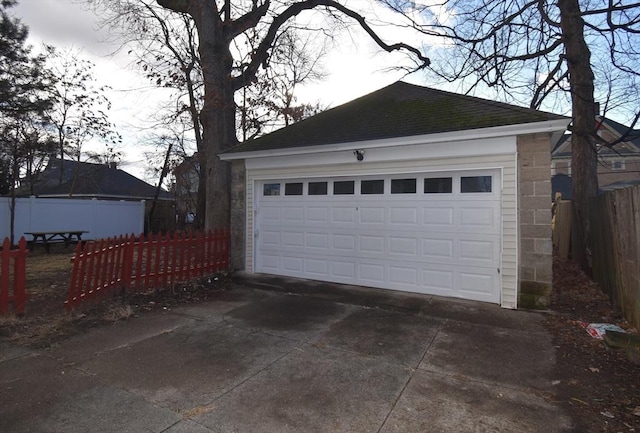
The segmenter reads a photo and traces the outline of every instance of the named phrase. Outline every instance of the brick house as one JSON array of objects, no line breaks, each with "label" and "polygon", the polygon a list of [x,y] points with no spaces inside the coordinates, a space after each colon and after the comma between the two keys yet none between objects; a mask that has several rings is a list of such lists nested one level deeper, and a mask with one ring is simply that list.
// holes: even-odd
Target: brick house
[{"label": "brick house", "polygon": [[495,303],[507,308],[546,305],[552,280],[550,149],[571,121],[568,117],[398,82],[370,94],[254,140],[248,141],[220,155],[221,159],[232,162],[232,264],[236,270],[437,295]]}]

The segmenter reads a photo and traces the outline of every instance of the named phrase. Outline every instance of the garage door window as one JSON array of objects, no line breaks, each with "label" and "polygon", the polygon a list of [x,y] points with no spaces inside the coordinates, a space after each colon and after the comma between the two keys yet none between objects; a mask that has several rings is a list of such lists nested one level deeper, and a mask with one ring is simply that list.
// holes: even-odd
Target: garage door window
[{"label": "garage door window", "polygon": [[302,195],[303,191],[303,184],[302,182],[299,182],[295,183],[286,183],[285,186],[285,195],[289,196],[290,195]]},{"label": "garage door window", "polygon": [[263,189],[263,195],[266,196],[279,196],[280,194],[280,183],[267,183],[269,184],[264,184]]},{"label": "garage door window", "polygon": [[416,193],[416,178],[410,179],[395,179],[391,180],[391,194],[395,194]]},{"label": "garage door window", "polygon": [[361,194],[365,195],[376,194],[384,194],[384,180],[362,180],[361,183]]},{"label": "garage door window", "polygon": [[354,194],[354,181],[335,181],[333,184],[333,195],[347,195]]},{"label": "garage door window", "polygon": [[452,177],[441,177],[439,178],[424,178],[424,193],[427,194],[448,193],[452,193]]},{"label": "garage door window", "polygon": [[308,194],[311,195],[327,195],[327,182],[309,182],[308,187]]},{"label": "garage door window", "polygon": [[473,176],[469,177],[461,177],[461,193],[475,193],[492,192],[492,182],[491,176]]}]

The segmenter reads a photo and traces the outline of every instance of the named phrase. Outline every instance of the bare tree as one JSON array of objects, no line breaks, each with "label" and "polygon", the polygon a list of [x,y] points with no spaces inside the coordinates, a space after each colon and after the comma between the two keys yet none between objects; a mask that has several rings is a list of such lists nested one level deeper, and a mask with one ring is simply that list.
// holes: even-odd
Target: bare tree
[{"label": "bare tree", "polygon": [[573,197],[588,255],[592,230],[585,216],[589,198],[597,194],[597,145],[603,143],[597,132],[595,105],[596,94],[605,110],[616,110],[631,121],[630,132],[640,116],[637,94],[640,75],[640,3],[559,0],[555,3],[544,0],[445,0],[436,5],[420,5],[416,3],[392,0],[382,0],[389,8],[413,18],[414,27],[437,40],[444,41],[429,52],[434,61],[433,73],[451,82],[458,82],[468,92],[492,90],[502,99],[528,100],[532,108],[560,109],[569,101],[571,109]]},{"label": "bare tree", "polygon": [[[203,80],[198,47],[198,38],[193,19],[187,14],[173,12],[160,6],[154,1],[109,1],[107,14],[101,14],[104,24],[109,26],[126,50],[137,58],[136,65],[155,86],[171,90],[169,98],[175,102],[164,106],[167,110],[161,123],[154,119],[158,125],[168,125],[169,119],[188,114],[191,120],[196,149],[189,161],[198,159],[196,172],[200,176],[195,227],[202,227],[205,213],[206,185],[205,179],[207,150],[203,143],[200,113],[203,103]],[[314,53],[307,52],[312,38],[303,39],[298,36],[294,27],[288,27],[287,31],[281,34],[277,49],[271,57],[268,69],[259,71],[253,81],[236,94],[239,133],[243,140],[269,131],[280,125],[296,121],[319,110],[319,106],[304,104],[297,105],[293,93],[296,86],[306,81],[322,78],[322,72],[316,67],[323,54],[322,48]],[[240,70],[250,62],[252,54],[259,45],[260,31],[250,28],[243,37],[233,41],[232,50],[238,55],[235,64]],[[313,37],[314,42],[321,38]],[[190,155],[186,152],[185,159]]]},{"label": "bare tree", "polygon": [[[259,68],[267,66],[283,31],[302,14],[314,10],[325,13],[328,17],[341,17],[351,20],[367,33],[379,47],[388,52],[399,51],[411,54],[417,68],[426,66],[430,61],[419,50],[405,43],[387,44],[367,22],[364,16],[334,0],[310,0],[277,2],[250,0],[227,1],[203,0],[157,0],[157,4],[176,13],[186,14],[192,18],[198,33],[198,48],[204,83],[204,101],[200,116],[205,150],[204,163],[207,195],[205,227],[210,229],[228,227],[230,220],[230,166],[219,159],[218,154],[237,144],[235,93],[255,80]],[[245,38],[252,29],[259,30],[258,43],[241,65],[237,60],[245,56],[239,55],[233,48],[240,45],[233,42]],[[92,0],[93,5],[120,6],[135,0]]]},{"label": "bare tree", "polygon": [[[57,143],[57,153],[61,159],[60,172],[60,183],[63,178],[63,163],[65,156],[70,156],[79,162],[83,151],[83,146],[91,140],[97,139],[113,147],[121,144],[121,138],[115,129],[115,125],[110,122],[107,113],[111,106],[110,102],[105,94],[106,87],[96,85],[96,80],[93,74],[94,63],[82,58],[77,50],[57,51],[54,47],[45,45],[49,67],[56,80],[55,86],[51,87],[51,98],[54,102],[50,109],[46,111],[47,122],[54,132],[55,139]],[[72,187],[70,195],[74,192]]]},{"label": "bare tree", "polygon": [[[137,65],[144,71],[148,79],[156,85],[173,90],[174,103],[172,108],[161,114],[165,123],[171,119],[175,120],[186,116],[195,141],[196,153],[203,167],[206,163],[206,149],[204,145],[200,114],[203,98],[203,81],[197,42],[197,34],[193,20],[187,14],[175,14],[157,6],[152,2],[119,2],[120,6],[110,20],[111,25],[120,26],[123,18],[127,24],[123,29],[121,37],[138,57]],[[198,185],[195,227],[203,227],[206,208],[206,184],[204,176],[205,170],[198,170],[200,181]],[[157,142],[168,144],[165,154],[162,173],[166,172],[166,165],[171,155],[181,148],[184,159],[189,153],[184,147],[173,148],[174,140],[163,139]],[[174,130],[170,130],[164,135],[177,137]],[[184,118],[180,123],[183,129],[187,123]],[[158,186],[159,189],[165,176],[161,176]],[[184,129],[179,136],[184,137]],[[180,143],[184,143],[185,139],[179,139]]]},{"label": "bare tree", "polygon": [[[257,72],[255,80],[243,88],[238,98],[238,118],[241,140],[244,141],[298,121],[322,111],[321,104],[298,104],[295,96],[296,88],[303,84],[324,79],[326,75],[320,64],[326,53],[328,35],[318,31],[304,37],[301,31],[292,26],[281,33],[279,43],[273,49],[268,68]],[[259,37],[253,33],[247,42],[252,43]]]}]

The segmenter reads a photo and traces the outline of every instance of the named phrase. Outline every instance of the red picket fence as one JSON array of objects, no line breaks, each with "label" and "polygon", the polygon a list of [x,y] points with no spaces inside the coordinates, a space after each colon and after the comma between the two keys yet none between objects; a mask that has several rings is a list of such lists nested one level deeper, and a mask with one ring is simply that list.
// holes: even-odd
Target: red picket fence
[{"label": "red picket fence", "polygon": [[145,238],[142,234],[138,239],[133,235],[83,243],[79,243],[74,257],[69,292],[64,306],[69,310],[77,307],[86,301],[95,299],[101,296],[134,291],[144,291],[165,287],[228,269],[230,235],[229,230],[217,230],[212,232],[189,234],[180,233],[174,234],[168,233],[164,236],[150,234]]},{"label": "red picket fence", "polygon": [[24,314],[25,306],[27,298],[26,289],[26,258],[29,252],[25,238],[21,237],[17,248],[12,249],[10,239],[5,237],[0,254],[0,315],[8,314],[11,303],[16,314]]}]

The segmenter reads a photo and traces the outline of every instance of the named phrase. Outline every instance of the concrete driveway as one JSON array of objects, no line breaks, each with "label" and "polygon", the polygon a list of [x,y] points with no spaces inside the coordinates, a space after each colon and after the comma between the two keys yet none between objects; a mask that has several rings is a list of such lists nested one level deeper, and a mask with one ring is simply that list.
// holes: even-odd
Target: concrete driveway
[{"label": "concrete driveway", "polygon": [[217,293],[217,300],[150,314],[89,331],[48,350],[32,351],[2,343],[0,358],[0,432],[108,432],[223,433],[240,432],[570,432],[572,422],[553,401],[554,347],[538,313],[505,310],[493,305],[384,291],[290,280],[253,278],[231,290]]}]

